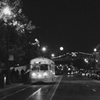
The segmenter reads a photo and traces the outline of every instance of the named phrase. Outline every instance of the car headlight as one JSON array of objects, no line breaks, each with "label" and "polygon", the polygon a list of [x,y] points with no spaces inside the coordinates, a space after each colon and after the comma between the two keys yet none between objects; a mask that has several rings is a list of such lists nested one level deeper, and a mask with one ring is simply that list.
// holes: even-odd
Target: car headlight
[{"label": "car headlight", "polygon": [[68,71],[68,76],[70,74]]},{"label": "car headlight", "polygon": [[73,74],[73,72],[70,73]]},{"label": "car headlight", "polygon": [[82,73],[82,76],[85,76],[85,73]]}]

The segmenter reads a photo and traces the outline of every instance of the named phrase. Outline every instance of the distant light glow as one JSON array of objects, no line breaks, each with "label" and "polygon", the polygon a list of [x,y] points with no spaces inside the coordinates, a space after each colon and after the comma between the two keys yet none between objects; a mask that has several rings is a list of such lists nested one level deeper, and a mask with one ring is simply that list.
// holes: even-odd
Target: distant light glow
[{"label": "distant light glow", "polygon": [[96,59],[97,64],[98,62],[98,60]]},{"label": "distant light glow", "polygon": [[65,49],[62,47],[60,47],[60,50],[63,51]]},{"label": "distant light glow", "polygon": [[44,47],[43,46],[42,51],[46,51],[46,47]]},{"label": "distant light glow", "polygon": [[89,63],[88,60],[89,59],[84,59],[85,63]]},{"label": "distant light glow", "polygon": [[52,57],[56,56],[54,55],[56,54],[51,54]]},{"label": "distant light glow", "polygon": [[72,69],[70,68],[68,68],[68,71]]},{"label": "distant light glow", "polygon": [[37,76],[40,78],[43,76],[40,74]]},{"label": "distant light glow", "polygon": [[32,73],[32,76],[36,76],[36,73]]},{"label": "distant light glow", "polygon": [[95,47],[94,49],[95,53],[97,50]]},{"label": "distant light glow", "polygon": [[46,72],[42,75],[47,76],[48,74]]},{"label": "distant light glow", "polygon": [[82,73],[82,76],[85,76],[85,73]]},{"label": "distant light glow", "polygon": [[30,24],[33,22],[31,21],[29,21],[27,17],[22,13],[21,0],[1,0],[0,3],[0,20],[1,18],[3,22],[4,20],[4,24],[5,26],[8,25],[12,27],[14,26],[15,30],[15,33],[16,31],[19,35],[23,35],[21,34],[25,33],[26,29],[29,33],[32,32],[33,29],[35,29],[35,25]]},{"label": "distant light glow", "polygon": [[7,15],[11,15],[11,8],[10,10],[9,6],[8,6],[4,8],[2,12],[3,14]]},{"label": "distant light glow", "polygon": [[36,37],[35,39],[36,43],[38,40]]}]

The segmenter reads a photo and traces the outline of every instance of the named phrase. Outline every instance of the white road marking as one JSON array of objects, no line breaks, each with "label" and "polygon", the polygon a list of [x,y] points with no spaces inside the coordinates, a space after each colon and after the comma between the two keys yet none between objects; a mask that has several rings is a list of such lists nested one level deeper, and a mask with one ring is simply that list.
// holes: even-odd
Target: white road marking
[{"label": "white road marking", "polygon": [[22,91],[30,87],[30,86],[27,87],[22,89],[13,93],[3,97],[3,98],[0,99],[1,100],[2,100],[13,95]]},{"label": "white road marking", "polygon": [[86,86],[89,87],[89,85]]},{"label": "white road marking", "polygon": [[97,91],[95,89],[91,89],[95,92]]},{"label": "white road marking", "polygon": [[41,90],[43,88],[40,88],[36,91],[25,100],[27,100],[33,96]]},{"label": "white road marking", "polygon": [[57,85],[56,86],[56,87],[50,99],[51,100],[52,100],[53,97],[61,81],[62,77],[61,77]]}]

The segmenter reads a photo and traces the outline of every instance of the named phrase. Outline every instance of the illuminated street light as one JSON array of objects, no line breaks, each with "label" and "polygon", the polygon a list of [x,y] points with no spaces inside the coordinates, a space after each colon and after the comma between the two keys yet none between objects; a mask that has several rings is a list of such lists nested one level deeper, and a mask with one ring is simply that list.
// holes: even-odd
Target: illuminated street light
[{"label": "illuminated street light", "polygon": [[[6,2],[1,2],[3,3],[0,2],[1,3],[0,8],[0,19],[3,19],[4,23],[5,26],[6,24],[6,28],[8,32],[9,31],[8,28],[8,24],[9,26],[12,21],[14,16],[13,15],[12,11],[10,10],[13,8],[9,8],[11,7],[7,5],[10,3]],[[10,59],[9,50],[9,43],[8,39],[9,41],[8,37],[9,39],[8,34],[7,32],[7,56],[9,57],[7,60],[7,74],[6,78],[7,78],[6,82],[7,86],[9,84],[11,84],[10,73],[9,59],[10,60],[11,60],[13,59]],[[8,22],[8,20],[10,20],[11,18],[11,21]]]},{"label": "illuminated street light", "polygon": [[42,51],[46,52],[44,51],[46,51],[46,47],[42,47]]},{"label": "illuminated street light", "polygon": [[[8,19],[11,19],[12,18],[12,14],[11,10],[9,6],[5,6],[7,7],[2,8],[2,12],[1,13],[2,17],[0,18],[3,18],[4,22],[6,22],[6,25],[8,25]],[[10,72],[9,60],[10,60],[9,58],[7,61],[7,77],[6,84],[11,84],[10,73]],[[9,43],[8,45],[9,41],[8,43],[9,38],[8,40],[8,33],[7,35],[7,56],[9,56],[10,58],[9,51]],[[7,30],[8,32],[8,28],[7,26]]]},{"label": "illuminated street light", "polygon": [[[31,25],[30,24],[29,29],[27,29],[28,23],[29,21],[26,16],[22,13],[21,0],[0,0],[0,23],[4,25],[3,26],[7,27],[5,28],[7,33],[6,36],[7,37],[6,40],[7,38],[6,43],[7,41],[6,45],[7,49],[6,47],[7,54],[6,52],[7,56],[7,63],[6,61],[7,65],[7,79],[6,83],[9,84],[10,82],[10,71],[9,60],[8,58],[10,53],[8,52],[10,52],[9,47],[9,39],[10,41],[9,36],[10,38],[9,32],[11,31],[10,27],[15,30],[15,33],[16,31],[18,35],[23,35],[20,33],[25,33],[26,30],[27,32],[31,30],[31,31],[33,30],[35,26]],[[36,42],[39,48],[39,46],[40,46],[38,41],[36,39]],[[16,48],[14,46],[13,46],[13,48]],[[16,49],[14,49],[12,49],[14,50]]]},{"label": "illuminated street light", "polygon": [[62,47],[60,47],[60,50],[63,51],[65,49]]},{"label": "illuminated street light", "polygon": [[98,51],[96,50],[98,49],[94,48],[94,52]]},{"label": "illuminated street light", "polygon": [[52,57],[56,56],[54,55],[56,54],[51,54]]},{"label": "illuminated street light", "polygon": [[8,6],[4,8],[2,12],[4,15],[9,15],[10,17],[11,13],[11,10],[9,6]]}]

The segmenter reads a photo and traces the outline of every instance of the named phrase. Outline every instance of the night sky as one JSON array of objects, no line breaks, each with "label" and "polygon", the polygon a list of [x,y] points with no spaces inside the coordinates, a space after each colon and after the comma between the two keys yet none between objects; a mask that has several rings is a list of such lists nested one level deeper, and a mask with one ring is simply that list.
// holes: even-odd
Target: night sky
[{"label": "night sky", "polygon": [[100,43],[100,0],[22,0],[23,4],[22,6],[23,12],[28,18],[30,20],[32,20],[32,24],[36,26],[37,27],[41,27],[34,30],[32,34],[39,39],[42,46],[45,45],[43,46],[47,45],[50,50],[55,51],[59,51],[59,47],[62,46],[65,48],[65,52],[75,51],[79,51],[83,52],[92,53],[94,48]]}]

